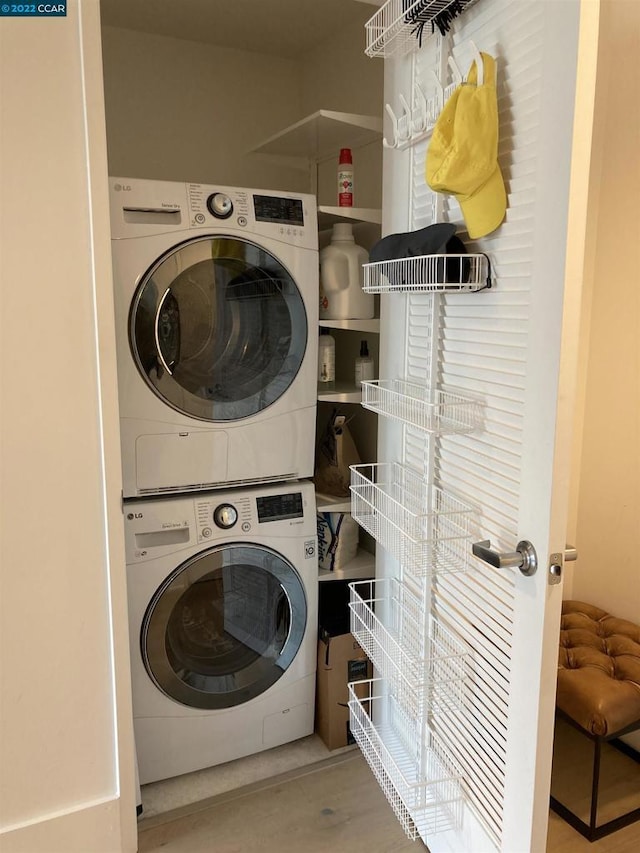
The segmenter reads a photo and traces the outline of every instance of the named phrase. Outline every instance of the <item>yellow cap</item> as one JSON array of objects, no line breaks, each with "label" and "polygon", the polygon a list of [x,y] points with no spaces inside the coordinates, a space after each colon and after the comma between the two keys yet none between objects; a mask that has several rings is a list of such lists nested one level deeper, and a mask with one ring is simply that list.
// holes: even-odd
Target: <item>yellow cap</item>
[{"label": "yellow cap", "polygon": [[481,53],[484,74],[482,82],[478,85],[478,69],[473,61],[466,82],[458,86],[445,105],[435,125],[426,158],[426,181],[433,190],[455,196],[460,205],[470,237],[474,239],[487,235],[500,226],[506,211],[506,196],[503,179],[498,163],[498,120],[495,60],[489,54]]}]

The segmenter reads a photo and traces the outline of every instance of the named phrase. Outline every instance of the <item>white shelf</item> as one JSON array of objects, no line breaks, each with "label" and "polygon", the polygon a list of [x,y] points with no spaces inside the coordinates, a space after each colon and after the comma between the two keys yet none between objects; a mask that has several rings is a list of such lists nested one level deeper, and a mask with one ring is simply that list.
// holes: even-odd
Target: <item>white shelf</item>
[{"label": "white shelf", "polygon": [[337,222],[371,223],[381,225],[382,221],[382,210],[377,208],[343,207],[320,205],[318,207],[318,226],[320,231],[329,229]]},{"label": "white shelf", "polygon": [[358,148],[382,137],[383,123],[380,117],[324,110],[320,110],[288,127],[267,139],[252,149],[249,153],[264,154],[299,159],[298,168],[307,168],[310,161],[318,162],[338,155],[340,148]]},{"label": "white shelf", "polygon": [[360,404],[362,399],[362,392],[361,388],[355,388],[354,384],[336,382],[334,389],[326,392],[318,393],[317,399],[321,402],[326,402],[349,403]]},{"label": "white shelf", "polygon": [[479,427],[482,411],[480,402],[450,390],[434,389],[402,380],[377,380],[362,382],[362,403],[363,407],[384,416],[390,417],[423,430],[431,435],[439,435],[472,432]]},{"label": "white shelf", "polygon": [[319,326],[329,328],[351,330],[378,334],[380,331],[380,321],[377,317],[372,319],[319,319]]},{"label": "white shelf", "polygon": [[318,581],[351,580],[359,580],[372,578],[375,573],[375,556],[369,552],[359,548],[356,557],[348,563],[345,567],[331,571],[329,570],[319,569],[318,576]]},{"label": "white shelf", "polygon": [[346,497],[339,497],[316,492],[316,506],[317,512],[324,513],[322,512],[351,513],[351,500],[350,495]]}]

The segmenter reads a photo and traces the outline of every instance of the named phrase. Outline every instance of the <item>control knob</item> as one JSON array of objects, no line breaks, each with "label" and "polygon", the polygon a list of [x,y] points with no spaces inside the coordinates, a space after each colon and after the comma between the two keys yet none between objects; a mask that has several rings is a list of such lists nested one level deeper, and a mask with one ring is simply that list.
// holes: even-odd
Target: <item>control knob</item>
[{"label": "control knob", "polygon": [[214,510],[213,519],[216,525],[220,528],[225,529],[229,529],[234,526],[238,518],[238,513],[234,506],[230,504],[221,504]]},{"label": "control knob", "polygon": [[221,192],[217,192],[210,195],[207,199],[206,204],[209,211],[216,219],[227,219],[232,215],[233,209],[233,204],[229,196]]}]

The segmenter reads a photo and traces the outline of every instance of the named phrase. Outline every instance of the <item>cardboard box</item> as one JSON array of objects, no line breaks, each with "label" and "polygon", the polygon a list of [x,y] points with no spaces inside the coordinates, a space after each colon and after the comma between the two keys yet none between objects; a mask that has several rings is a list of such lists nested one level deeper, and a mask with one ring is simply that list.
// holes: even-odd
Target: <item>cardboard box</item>
[{"label": "cardboard box", "polygon": [[345,746],[354,742],[349,725],[348,692],[347,683],[372,678],[372,666],[365,653],[350,632],[336,636],[324,636],[318,644],[316,707],[316,718],[315,729],[330,750]]}]

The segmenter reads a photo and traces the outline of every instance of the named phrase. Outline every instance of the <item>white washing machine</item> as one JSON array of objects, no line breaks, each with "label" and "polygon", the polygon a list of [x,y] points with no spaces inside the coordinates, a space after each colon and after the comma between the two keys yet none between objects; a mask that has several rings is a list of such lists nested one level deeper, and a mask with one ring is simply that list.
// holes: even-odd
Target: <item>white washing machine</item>
[{"label": "white washing machine", "polygon": [[314,485],[307,481],[131,502],[124,506],[131,650],[134,725],[140,780],[143,784],[219,764],[303,737],[313,733],[317,642],[317,553]]},{"label": "white washing machine", "polygon": [[311,195],[110,177],[111,221],[124,498],[308,477],[313,474],[317,371],[318,286],[318,244],[316,199]]}]

